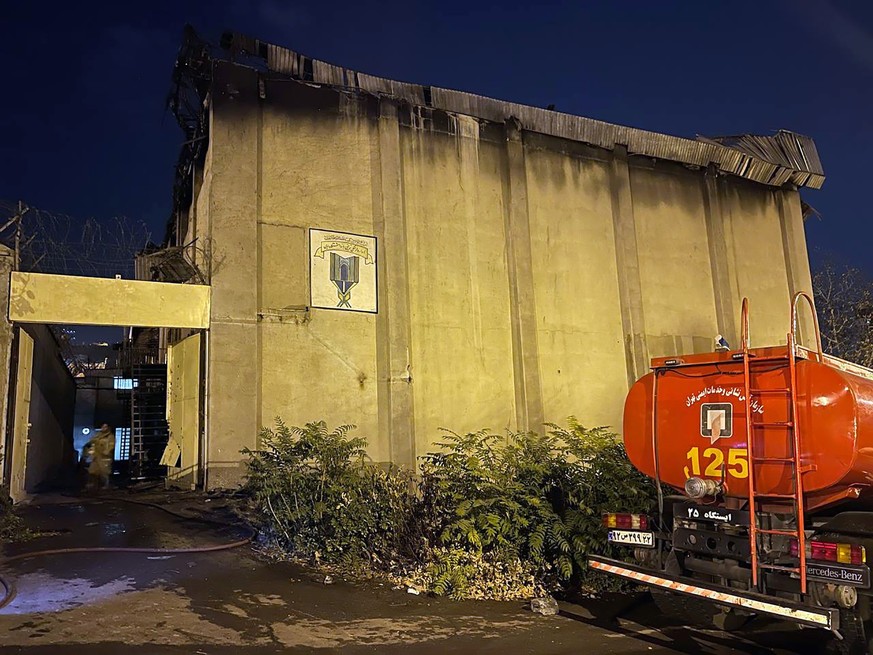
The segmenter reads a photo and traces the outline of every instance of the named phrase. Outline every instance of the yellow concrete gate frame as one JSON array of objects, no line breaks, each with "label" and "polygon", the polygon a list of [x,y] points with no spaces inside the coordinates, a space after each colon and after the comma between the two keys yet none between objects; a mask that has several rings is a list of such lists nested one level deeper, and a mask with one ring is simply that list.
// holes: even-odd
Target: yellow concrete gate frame
[{"label": "yellow concrete gate frame", "polygon": [[[201,426],[201,399],[203,349],[207,347],[211,296],[211,287],[204,285],[182,284],[17,272],[10,273],[8,317],[13,326],[23,323],[178,328],[195,331],[168,349],[167,416],[170,430],[171,450],[177,448],[179,453],[168,470],[169,478],[183,481],[196,480],[200,465],[201,439],[205,439],[205,426]],[[11,453],[4,453],[4,457],[11,457],[10,494],[15,501],[25,497],[25,466],[28,437],[33,349],[32,339],[23,330],[15,329],[18,334],[17,367],[13,373],[15,381],[7,406],[12,405]]]}]

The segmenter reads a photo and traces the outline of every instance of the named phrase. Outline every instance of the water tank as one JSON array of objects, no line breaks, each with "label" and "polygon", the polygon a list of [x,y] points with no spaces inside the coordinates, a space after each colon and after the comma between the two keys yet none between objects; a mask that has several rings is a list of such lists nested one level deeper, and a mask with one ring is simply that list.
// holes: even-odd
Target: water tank
[{"label": "water tank", "polygon": [[[791,409],[791,382],[787,346],[751,350],[751,406],[756,458],[763,460],[755,468],[756,489],[761,493],[792,494],[794,467],[784,461],[792,456],[793,429],[798,431],[802,465],[809,470],[803,474],[804,491],[808,495],[807,506],[822,506],[861,495],[873,482],[873,371],[828,357],[818,360],[817,354],[801,350],[796,361],[796,426]],[[725,481],[728,497],[748,497],[749,445],[746,422],[746,398],[742,360],[730,352],[652,360],[654,370],[636,382],[627,396],[624,413],[623,437],[630,460],[642,472],[680,490],[691,476]]]}]

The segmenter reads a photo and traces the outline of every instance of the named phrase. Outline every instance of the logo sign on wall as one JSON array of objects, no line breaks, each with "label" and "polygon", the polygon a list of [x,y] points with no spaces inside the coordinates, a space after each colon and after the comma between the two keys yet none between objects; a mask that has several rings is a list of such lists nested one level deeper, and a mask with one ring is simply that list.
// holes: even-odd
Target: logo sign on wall
[{"label": "logo sign on wall", "polygon": [[310,307],[376,313],[377,309],[376,237],[340,232],[333,232],[310,228]]}]

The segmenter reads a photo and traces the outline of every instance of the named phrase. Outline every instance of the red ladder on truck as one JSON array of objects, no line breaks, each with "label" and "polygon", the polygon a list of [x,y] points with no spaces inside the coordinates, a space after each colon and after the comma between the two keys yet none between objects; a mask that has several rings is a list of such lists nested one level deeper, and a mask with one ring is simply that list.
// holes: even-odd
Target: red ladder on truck
[{"label": "red ladder on truck", "polygon": [[[744,298],[742,308],[742,349],[744,373],[745,416],[749,463],[749,532],[753,586],[760,591],[764,571],[770,570],[794,573],[799,576],[802,594],[807,591],[805,526],[804,521],[803,474],[811,469],[803,466],[797,408],[797,372],[796,329],[797,301],[803,297],[812,309],[818,358],[822,361],[821,339],[817,317],[811,297],[802,291],[795,295],[792,303],[791,322],[786,355],[757,357],[750,353],[749,334],[748,300]],[[761,538],[769,536],[791,537],[797,540],[799,560],[797,567],[761,561]],[[760,493],[756,487],[756,468],[766,465],[786,466],[791,472],[792,493]],[[753,421],[753,399],[765,395],[784,395],[788,404],[788,420],[780,422]],[[767,529],[758,527],[759,505],[790,505],[794,518],[794,529]],[[787,363],[789,375],[787,388],[761,388],[754,385],[760,364],[768,364],[768,371],[777,362]],[[761,450],[757,445],[763,438],[762,431],[780,430],[787,436],[788,454],[780,457],[759,456]]]}]

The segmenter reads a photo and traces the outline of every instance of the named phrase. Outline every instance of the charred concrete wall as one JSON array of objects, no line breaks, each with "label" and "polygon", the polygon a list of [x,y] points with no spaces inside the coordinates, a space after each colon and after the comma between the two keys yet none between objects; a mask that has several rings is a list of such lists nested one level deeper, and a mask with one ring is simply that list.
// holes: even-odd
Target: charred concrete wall
[{"label": "charred concrete wall", "polygon": [[[544,421],[562,422],[572,414],[588,425],[610,425],[620,431],[623,400],[630,383],[645,372],[652,356],[711,350],[716,332],[738,343],[740,298],[752,299],[754,344],[785,343],[790,293],[811,287],[798,193],[630,154],[622,146],[611,151],[521,130],[513,119],[499,123],[268,76],[232,64],[216,63],[210,109],[210,144],[203,169],[197,175],[185,242],[195,238],[210,245],[212,298],[207,401],[209,486],[237,483],[241,448],[256,446],[258,429],[279,416],[292,425],[325,418],[331,425],[353,422],[368,439],[374,460],[411,464],[440,437],[440,426],[463,432],[483,427],[538,430]],[[372,235],[378,237],[378,314],[309,309],[308,228]]]}]

